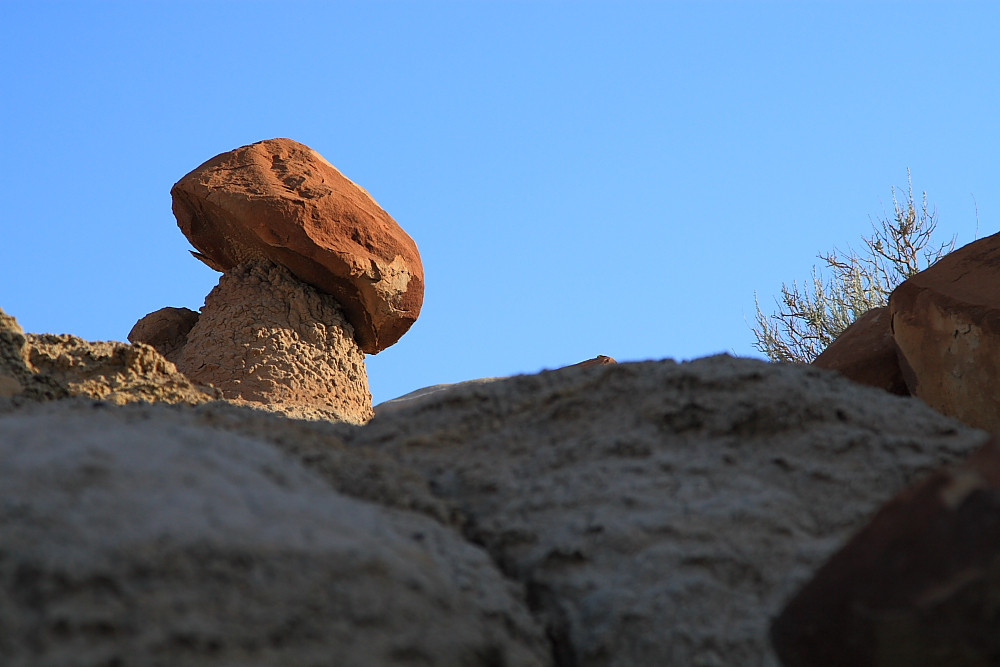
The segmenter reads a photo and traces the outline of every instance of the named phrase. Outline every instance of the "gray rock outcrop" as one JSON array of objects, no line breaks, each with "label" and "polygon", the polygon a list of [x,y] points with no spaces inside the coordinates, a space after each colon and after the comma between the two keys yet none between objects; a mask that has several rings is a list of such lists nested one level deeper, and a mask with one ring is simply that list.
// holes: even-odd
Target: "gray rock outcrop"
[{"label": "gray rock outcrop", "polygon": [[557,664],[596,667],[773,667],[777,662],[767,642],[769,620],[792,594],[886,500],[917,477],[972,451],[988,437],[932,410],[919,401],[856,384],[829,370],[719,356],[681,364],[668,361],[568,369],[456,388],[375,420],[347,434],[352,447],[379,450],[425,475],[431,488],[463,517],[465,536],[486,548],[509,576],[525,583],[535,613],[546,623]]},{"label": "gray rock outcrop", "polygon": [[355,342],[352,328],[334,297],[318,291],[295,277],[286,269],[263,259],[239,265],[221,276],[219,284],[207,297],[199,319],[187,334],[187,341],[177,357],[177,368],[195,382],[212,385],[221,390],[226,399],[297,418],[338,420],[360,424],[369,420],[373,414],[363,353]]},{"label": "gray rock outcrop", "polygon": [[414,513],[386,509],[337,494],[317,475],[265,443],[202,425],[193,411],[161,406],[102,407],[79,399],[21,408],[0,418],[0,663],[13,667],[56,665],[312,666],[334,664],[345,667],[433,665],[464,667],[551,664],[544,638],[521,598],[523,590],[500,575],[484,551],[437,522]]}]

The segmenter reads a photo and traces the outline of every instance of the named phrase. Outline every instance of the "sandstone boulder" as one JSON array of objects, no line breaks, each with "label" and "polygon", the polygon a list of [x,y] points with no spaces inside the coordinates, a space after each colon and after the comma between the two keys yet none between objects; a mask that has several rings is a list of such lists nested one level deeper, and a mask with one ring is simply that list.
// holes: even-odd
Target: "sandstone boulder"
[{"label": "sandstone boulder", "polygon": [[977,241],[948,254],[931,267],[902,283],[891,295],[889,304],[894,338],[900,352],[900,362],[909,391],[937,410],[973,426],[1000,434],[1000,292],[996,289],[1000,276],[1000,233]]},{"label": "sandstone boulder", "polygon": [[463,516],[466,538],[484,546],[509,576],[524,582],[537,615],[546,623],[558,664],[597,667],[775,666],[777,661],[768,644],[768,621],[817,568],[890,497],[917,477],[973,451],[988,437],[929,409],[923,402],[850,382],[838,374],[809,366],[777,364],[719,356],[681,364],[668,361],[571,368],[459,387],[372,420],[368,425],[344,433],[352,447],[379,450],[426,476],[431,489]]},{"label": "sandstone boulder", "polygon": [[544,636],[527,611],[521,588],[502,578],[484,551],[433,520],[413,513],[388,510],[334,493],[321,478],[260,441],[184,422],[184,413],[157,406],[95,408],[71,401],[23,409],[0,418],[0,624],[0,661],[5,665],[65,665],[306,666],[335,664],[346,667],[423,665],[456,667],[539,666],[551,664]]},{"label": "sandstone boulder", "polygon": [[251,260],[268,259],[287,268],[300,279],[335,298],[340,303],[363,351],[374,354],[396,342],[416,320],[422,304],[424,285],[423,270],[416,244],[366,191],[345,177],[316,151],[289,139],[273,139],[252,144],[214,157],[181,179],[172,189],[173,209],[181,230],[199,252],[198,256],[220,272]]},{"label": "sandstone boulder", "polygon": [[785,667],[892,667],[949,667],[1000,664],[1000,453],[1000,447],[993,441],[958,468],[939,471],[903,492],[881,509],[868,526],[819,570],[815,577],[792,599],[771,627],[775,648]]},{"label": "sandstone boulder", "polygon": [[847,378],[859,383],[880,388],[899,395],[909,395],[900,367],[890,325],[891,317],[887,306],[869,310],[846,329],[811,363],[817,367],[840,371]]},{"label": "sandstone boulder", "polygon": [[339,420],[361,424],[373,416],[364,357],[336,299],[298,280],[284,268],[264,260],[238,265],[222,276],[218,285],[207,297],[199,319],[190,331],[177,363],[179,370],[194,381],[219,388],[228,400],[242,402],[297,418]]},{"label": "sandstone boulder", "polygon": [[200,314],[187,308],[165,307],[149,314],[140,319],[133,327],[128,336],[128,340],[133,343],[144,343],[153,347],[168,360],[176,363],[180,351],[183,347],[187,340],[187,335],[197,322]]}]

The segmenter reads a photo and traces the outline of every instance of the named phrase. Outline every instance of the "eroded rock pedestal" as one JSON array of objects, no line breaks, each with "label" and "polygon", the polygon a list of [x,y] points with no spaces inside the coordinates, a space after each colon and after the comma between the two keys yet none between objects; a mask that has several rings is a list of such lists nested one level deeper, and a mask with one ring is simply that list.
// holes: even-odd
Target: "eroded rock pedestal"
[{"label": "eroded rock pedestal", "polygon": [[365,190],[347,178],[317,152],[296,141],[281,138],[258,142],[214,157],[183,177],[170,191],[179,228],[199,251],[196,255],[217,271],[230,271],[234,266],[251,260],[266,259],[288,268],[297,278],[337,298],[363,351],[372,355],[395,343],[417,319],[424,298],[423,268],[416,244]]},{"label": "eroded rock pedestal", "polygon": [[373,415],[363,353],[355,341],[352,326],[347,322],[337,301],[294,277],[287,269],[265,260],[238,265],[222,276],[218,285],[207,297],[200,318],[187,335],[187,342],[176,359],[179,370],[196,382],[210,384],[221,390],[226,399],[280,412],[294,418],[340,420],[359,424],[367,422]]}]

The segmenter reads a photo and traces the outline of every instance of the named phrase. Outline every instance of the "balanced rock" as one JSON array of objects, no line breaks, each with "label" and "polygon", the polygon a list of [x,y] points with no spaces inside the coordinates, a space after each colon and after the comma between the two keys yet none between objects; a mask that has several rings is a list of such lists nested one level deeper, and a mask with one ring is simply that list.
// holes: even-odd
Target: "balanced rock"
[{"label": "balanced rock", "polygon": [[790,602],[772,625],[773,644],[785,667],[885,667],[897,665],[911,667],[946,667],[1000,664],[1000,453],[995,440],[973,455],[968,462],[956,468],[940,470],[897,496],[880,510],[869,525],[836,554]]},{"label": "balanced rock", "polygon": [[979,240],[948,254],[935,264],[905,281],[893,291],[889,302],[893,335],[900,352],[900,362],[909,391],[937,410],[973,426],[1000,434],[1000,289],[1000,233]]},{"label": "balanced rock", "polygon": [[0,418],[0,661],[5,665],[147,665],[299,667],[334,664],[345,667],[394,666],[479,667],[552,665],[544,635],[528,611],[522,588],[505,579],[483,551],[440,523],[415,513],[385,509],[335,493],[321,478],[261,441],[186,423],[185,412],[154,406],[97,409],[69,401],[20,410]]},{"label": "balanced rock", "polygon": [[767,638],[769,619],[836,549],[867,522],[876,509],[914,479],[981,446],[988,437],[928,408],[923,402],[850,382],[840,374],[806,365],[777,364],[720,356],[679,364],[669,361],[577,367],[457,387],[378,418],[346,434],[352,447],[381,451],[425,475],[431,488],[465,517],[464,534],[487,549],[508,575],[525,583],[537,615],[545,622],[559,664],[607,667],[776,666]]},{"label": "balanced rock", "polygon": [[364,189],[353,183],[313,149],[289,139],[273,139],[252,144],[214,157],[181,179],[172,189],[173,210],[181,230],[198,251],[197,255],[211,267],[224,272],[250,260],[268,259],[287,268],[300,279],[337,299],[343,309],[363,352],[374,354],[396,342],[417,319],[423,300],[424,281],[423,270],[416,244]]},{"label": "balanced rock", "polygon": [[846,377],[856,382],[880,388],[899,395],[909,395],[900,367],[890,325],[891,318],[888,307],[871,308],[843,331],[812,363],[817,367],[840,371]]},{"label": "balanced rock", "polygon": [[369,420],[373,415],[364,358],[337,300],[295,278],[289,271],[266,260],[237,265],[222,276],[218,285],[207,297],[199,319],[191,330],[177,360],[179,370],[196,382],[211,385],[221,390],[226,399],[250,404],[297,418],[340,420],[360,424]]},{"label": "balanced rock", "polygon": [[128,336],[128,340],[133,343],[145,343],[153,347],[169,361],[176,362],[179,352],[186,342],[188,333],[198,321],[199,313],[186,308],[165,307],[149,314],[140,319],[133,327]]}]

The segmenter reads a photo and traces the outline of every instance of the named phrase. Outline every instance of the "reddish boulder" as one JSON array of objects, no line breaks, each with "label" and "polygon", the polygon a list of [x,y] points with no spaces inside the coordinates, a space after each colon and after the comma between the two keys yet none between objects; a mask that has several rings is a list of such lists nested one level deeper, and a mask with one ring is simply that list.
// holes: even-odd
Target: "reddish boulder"
[{"label": "reddish boulder", "polygon": [[181,350],[186,343],[188,334],[198,321],[199,313],[186,308],[165,307],[146,315],[135,324],[127,337],[131,343],[145,343],[153,347],[169,361],[176,363]]},{"label": "reddish boulder", "polygon": [[598,355],[597,357],[567,366],[570,367],[585,367],[617,364],[616,360],[605,355]]},{"label": "reddish boulder", "polygon": [[354,329],[356,339],[363,352],[374,354],[396,342],[416,320],[423,302],[424,276],[417,245],[364,189],[353,183],[314,150],[290,139],[273,139],[252,144],[214,157],[181,179],[172,189],[173,210],[181,230],[199,252],[195,254],[213,268],[225,272],[244,262],[266,259],[288,268],[297,278],[336,298]]},{"label": "reddish boulder", "polygon": [[890,325],[889,309],[884,307],[870,309],[840,334],[831,345],[812,362],[813,366],[840,371],[847,378],[858,383],[880,388],[899,395],[909,395],[900,367]]},{"label": "reddish boulder", "polygon": [[1000,432],[1000,292],[1000,233],[977,241],[951,253],[929,268],[901,284],[890,296],[893,335],[900,354],[900,363],[909,390],[940,412],[996,434]]},{"label": "reddish boulder", "polygon": [[1000,664],[1000,446],[994,439],[958,468],[939,471],[898,495],[878,512],[869,525],[830,559],[772,623],[772,641],[784,667],[943,667]]}]

